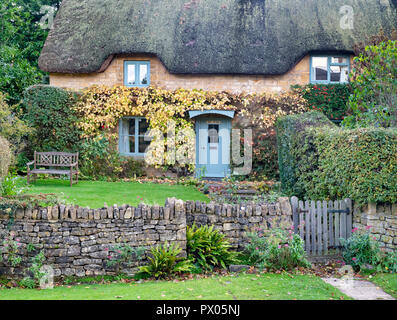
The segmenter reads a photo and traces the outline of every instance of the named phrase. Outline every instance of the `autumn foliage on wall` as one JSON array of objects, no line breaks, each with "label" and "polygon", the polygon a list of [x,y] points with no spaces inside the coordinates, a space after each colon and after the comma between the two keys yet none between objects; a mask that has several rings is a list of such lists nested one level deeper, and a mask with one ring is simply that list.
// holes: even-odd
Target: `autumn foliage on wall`
[{"label": "autumn foliage on wall", "polygon": [[[274,123],[279,116],[298,113],[306,111],[306,103],[297,93],[284,93],[279,95],[259,94],[233,94],[226,92],[211,92],[200,90],[190,90],[180,89],[173,91],[153,87],[143,88],[129,88],[122,86],[109,87],[103,86],[94,86],[85,90],[75,108],[80,115],[79,127],[83,130],[84,138],[94,138],[105,133],[109,139],[117,139],[117,127],[120,119],[126,116],[141,116],[148,119],[151,129],[157,129],[166,134],[168,120],[174,120],[176,124],[176,132],[188,128],[193,129],[194,123],[188,118],[188,110],[235,110],[237,115],[233,124],[235,128],[253,128],[253,162],[254,172],[252,176],[258,178],[277,178],[278,174],[276,141]],[[189,166],[191,172],[195,166]]]}]

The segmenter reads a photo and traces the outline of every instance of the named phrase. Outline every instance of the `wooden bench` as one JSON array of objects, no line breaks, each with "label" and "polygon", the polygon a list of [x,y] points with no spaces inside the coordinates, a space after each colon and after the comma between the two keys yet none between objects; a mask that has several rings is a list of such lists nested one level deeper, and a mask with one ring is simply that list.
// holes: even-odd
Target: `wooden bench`
[{"label": "wooden bench", "polygon": [[[72,187],[73,183],[78,183],[78,176],[79,172],[78,167],[78,161],[79,153],[48,152],[34,152],[34,161],[27,163],[27,183],[30,184],[30,175],[36,178],[37,174],[67,175],[69,175],[70,179],[70,186]],[[74,174],[76,176],[76,180],[77,181],[73,182],[73,178]],[[33,165],[33,171],[30,167]],[[44,169],[40,167],[49,167]],[[69,168],[66,170],[60,168],[62,168]]]}]

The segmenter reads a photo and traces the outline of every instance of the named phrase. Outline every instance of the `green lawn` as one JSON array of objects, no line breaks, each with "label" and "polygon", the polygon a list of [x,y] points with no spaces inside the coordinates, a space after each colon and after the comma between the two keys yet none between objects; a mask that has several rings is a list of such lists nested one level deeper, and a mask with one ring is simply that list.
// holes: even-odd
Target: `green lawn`
[{"label": "green lawn", "polygon": [[386,292],[393,296],[393,297],[397,298],[397,274],[388,274],[382,273],[384,274],[377,274],[368,279],[380,287]]},{"label": "green lawn", "polygon": [[60,195],[67,203],[76,204],[82,206],[88,206],[91,208],[102,208],[105,202],[110,206],[115,204],[120,205],[124,204],[133,205],[137,205],[142,201],[147,204],[155,204],[164,205],[166,198],[173,197],[184,200],[192,200],[209,201],[208,197],[203,194],[192,186],[161,184],[130,182],[114,182],[92,181],[79,181],[79,183],[70,188],[69,181],[65,180],[60,180],[52,179],[50,180],[38,180],[31,184],[27,193],[33,194],[46,193],[54,193]]},{"label": "green lawn", "polygon": [[141,283],[122,283],[67,286],[60,286],[50,290],[24,289],[0,289],[0,299],[7,300],[69,300],[73,299],[80,300],[99,300],[103,299],[138,300],[211,300],[217,299],[222,300],[311,300],[350,299],[338,290],[322,281],[319,277],[312,275],[295,275],[291,277],[287,275],[273,274],[252,275],[246,274],[222,277],[216,276],[205,279],[186,280],[182,282],[166,281],[153,281]]}]

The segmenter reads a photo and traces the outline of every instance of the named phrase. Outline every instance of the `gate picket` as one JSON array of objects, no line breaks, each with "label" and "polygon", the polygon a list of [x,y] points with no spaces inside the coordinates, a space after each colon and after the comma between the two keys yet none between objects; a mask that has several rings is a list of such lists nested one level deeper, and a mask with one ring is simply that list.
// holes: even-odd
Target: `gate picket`
[{"label": "gate picket", "polygon": [[327,201],[323,201],[322,203],[323,221],[323,234],[324,254],[328,254],[328,228],[327,205]]},{"label": "gate picket", "polygon": [[[309,212],[305,212],[305,244],[306,250],[309,254],[311,250],[310,241],[310,225],[311,227],[310,220],[310,210]],[[309,210],[309,201],[305,201],[305,206],[304,210]]]},{"label": "gate picket", "polygon": [[316,252],[316,214],[315,201],[311,201],[310,203],[310,207],[311,225],[311,243],[312,253],[315,254]]},{"label": "gate picket", "polygon": [[[335,219],[334,231],[335,233],[334,240],[335,238],[335,247],[337,247],[339,246],[340,228],[339,223],[340,225],[340,213],[334,213]],[[335,201],[334,204],[334,210],[339,210],[338,201]]]},{"label": "gate picket", "polygon": [[[329,213],[329,230],[328,228],[329,236],[329,243],[328,248],[331,247],[332,247],[335,245],[334,238],[334,230],[333,232],[334,224],[334,215],[331,211],[331,213]],[[333,210],[334,206],[332,201],[330,201],[329,200],[328,205],[329,210]]]},{"label": "gate picket", "polygon": [[317,254],[321,255],[322,253],[322,214],[322,210],[321,201],[317,201],[317,242]]}]

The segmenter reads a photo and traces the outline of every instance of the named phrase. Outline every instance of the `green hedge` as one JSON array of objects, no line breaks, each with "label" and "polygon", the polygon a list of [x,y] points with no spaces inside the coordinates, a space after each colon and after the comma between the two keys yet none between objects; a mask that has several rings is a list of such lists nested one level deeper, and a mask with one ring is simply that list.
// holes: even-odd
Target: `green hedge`
[{"label": "green hedge", "polygon": [[37,85],[28,88],[24,93],[24,98],[23,105],[26,111],[25,118],[29,125],[36,129],[34,137],[30,144],[32,151],[76,151],[80,137],[80,131],[77,129],[76,124],[78,117],[73,110],[73,105],[77,102],[78,96],[76,93],[59,88],[46,85]]},{"label": "green hedge", "polygon": [[[279,118],[276,123],[278,151],[278,157],[281,183],[283,192],[289,195],[304,196],[305,192],[304,188],[299,177],[300,171],[313,171],[317,166],[317,153],[314,149],[312,142],[311,144],[312,137],[307,131],[308,128],[321,127],[325,126],[331,128],[336,127],[323,113],[314,111],[302,114],[290,115]],[[302,141],[308,142],[303,145]]]},{"label": "green hedge", "polygon": [[397,203],[397,129],[367,128],[350,130],[337,129],[327,130],[315,130],[315,144],[319,154],[318,163],[318,169],[311,174],[312,179],[307,179],[303,183],[306,187],[306,197],[313,199],[335,199],[350,198],[360,205],[370,202],[385,203]]},{"label": "green hedge", "polygon": [[350,198],[360,205],[370,202],[382,203],[386,202],[397,203],[397,129],[371,128],[349,130],[336,127],[317,113],[307,113],[302,115],[287,116],[279,119],[277,123],[280,173],[283,191],[289,195],[295,195],[301,198],[316,200],[332,200]]}]

